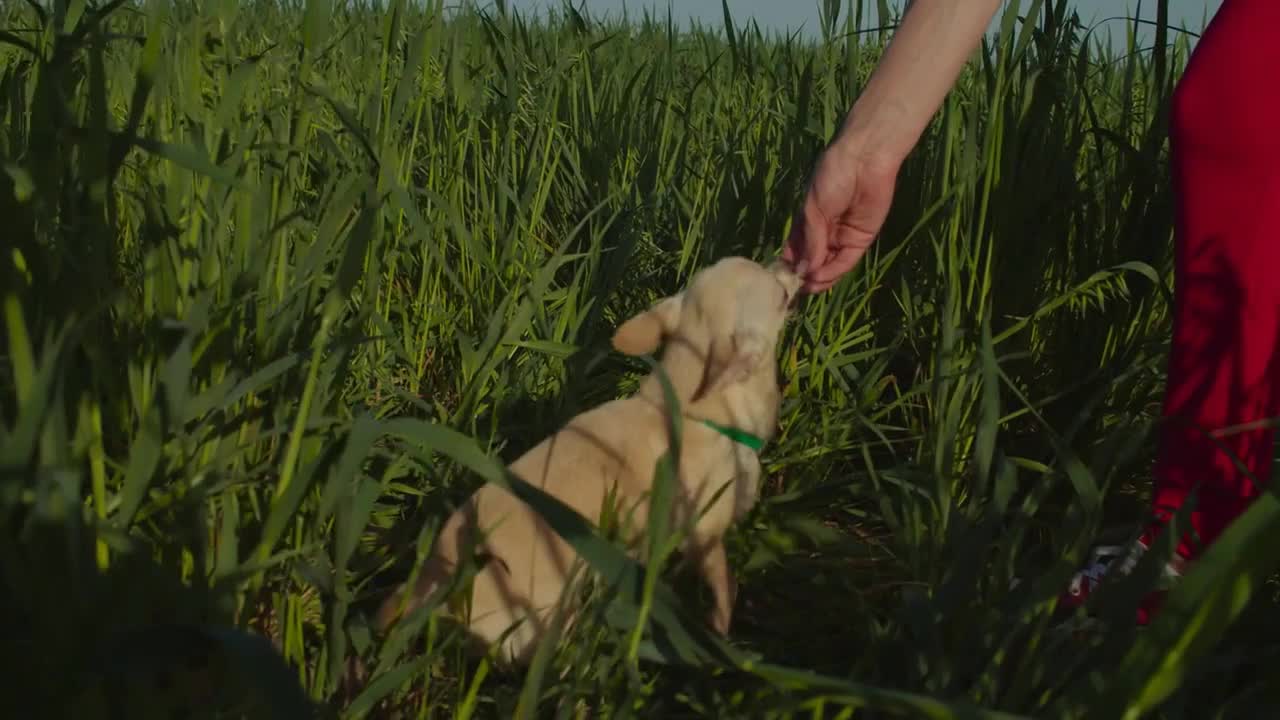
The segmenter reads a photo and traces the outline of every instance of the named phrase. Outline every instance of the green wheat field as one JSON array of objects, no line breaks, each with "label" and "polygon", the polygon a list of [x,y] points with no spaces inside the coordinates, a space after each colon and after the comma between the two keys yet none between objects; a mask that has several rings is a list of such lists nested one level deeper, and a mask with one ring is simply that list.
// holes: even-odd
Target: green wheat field
[{"label": "green wheat field", "polygon": [[[1162,553],[1098,597],[1096,623],[1058,625],[1054,601],[1092,542],[1143,517],[1163,382],[1173,275],[1165,109],[1194,37],[1164,22],[1084,27],[1065,1],[1012,2],[900,175],[893,214],[869,257],[834,291],[806,300],[777,360],[787,388],[779,438],[763,452],[768,477],[760,505],[728,537],[741,591],[727,641],[703,625],[707,594],[669,551],[636,564],[605,536],[500,470],[577,411],[630,391],[649,366],[609,350],[613,328],[714,260],[733,253],[766,259],[778,252],[811,168],[898,22],[885,3],[826,1],[821,38],[771,35],[726,13],[721,25],[680,30],[664,15],[602,20],[566,7],[549,17],[524,17],[499,4],[234,0],[9,0],[0,11],[0,303],[0,612],[6,718],[362,717],[1264,718],[1280,701],[1277,571],[1280,502],[1266,494],[1174,591],[1159,622],[1139,631],[1131,618]],[[515,674],[463,653],[458,629],[441,612],[421,611],[384,637],[370,629],[373,608],[408,575],[452,506],[483,482],[506,483],[552,521],[598,570],[585,621]]]}]

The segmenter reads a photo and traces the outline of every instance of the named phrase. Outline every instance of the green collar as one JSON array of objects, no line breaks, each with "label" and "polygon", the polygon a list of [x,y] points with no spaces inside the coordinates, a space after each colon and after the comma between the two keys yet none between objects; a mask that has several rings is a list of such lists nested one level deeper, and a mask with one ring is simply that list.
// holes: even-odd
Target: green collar
[{"label": "green collar", "polygon": [[757,436],[741,429],[723,426],[708,420],[702,419],[698,421],[730,439],[749,448],[758,453],[764,448],[765,441]]}]

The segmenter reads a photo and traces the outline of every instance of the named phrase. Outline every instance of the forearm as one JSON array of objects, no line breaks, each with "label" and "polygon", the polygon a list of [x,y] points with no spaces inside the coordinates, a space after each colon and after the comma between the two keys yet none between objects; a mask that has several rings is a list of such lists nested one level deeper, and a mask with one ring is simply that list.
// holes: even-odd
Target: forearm
[{"label": "forearm", "polygon": [[979,44],[1002,0],[913,0],[866,86],[854,104],[841,130],[841,137],[858,154],[877,156],[883,162],[900,163],[913,148],[955,83],[962,68]]}]

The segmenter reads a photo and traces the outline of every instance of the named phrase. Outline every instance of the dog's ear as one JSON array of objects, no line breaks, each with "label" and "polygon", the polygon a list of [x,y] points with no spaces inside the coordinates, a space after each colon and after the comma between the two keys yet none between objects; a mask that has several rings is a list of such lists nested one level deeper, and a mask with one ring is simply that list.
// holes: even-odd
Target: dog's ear
[{"label": "dog's ear", "polygon": [[696,400],[716,393],[728,386],[747,379],[765,359],[768,346],[764,333],[764,329],[753,324],[741,322],[732,334],[725,338],[716,340],[712,342],[702,383],[694,398]]},{"label": "dog's ear", "polygon": [[649,309],[631,318],[622,324],[615,332],[612,339],[612,345],[617,351],[633,356],[651,353],[657,349],[665,336],[673,332],[678,327],[683,304],[683,292],[661,300]]}]

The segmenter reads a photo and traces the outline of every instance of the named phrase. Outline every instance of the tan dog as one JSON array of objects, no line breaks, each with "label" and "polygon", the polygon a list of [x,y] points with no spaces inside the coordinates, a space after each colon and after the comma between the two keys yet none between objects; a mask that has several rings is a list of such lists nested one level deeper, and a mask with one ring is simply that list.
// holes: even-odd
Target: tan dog
[{"label": "tan dog", "polygon": [[[801,284],[799,276],[780,261],[767,268],[745,258],[730,257],[696,274],[687,290],[667,298],[620,326],[613,337],[614,348],[631,356],[652,353],[665,341],[661,364],[673,386],[683,412],[679,482],[671,522],[690,531],[682,547],[714,594],[711,625],[722,634],[728,631],[737,587],[728,566],[722,535],[756,503],[761,471],[756,445],[774,437],[781,397],[777,380],[776,345]],[[484,485],[447,520],[407,601],[400,590],[383,603],[376,621],[384,631],[402,612],[412,612],[453,574],[470,539],[488,559],[475,578],[470,593],[469,628],[475,639],[491,647],[515,622],[524,620],[503,639],[499,661],[527,664],[563,596],[571,602],[566,586],[581,558],[529,506],[497,485]],[[658,460],[669,448],[662,379],[651,373],[632,397],[615,400],[583,413],[509,465],[513,474],[549,493],[598,525],[610,492],[619,505],[612,516],[631,520],[623,535],[634,557],[648,521],[648,496]]]}]

